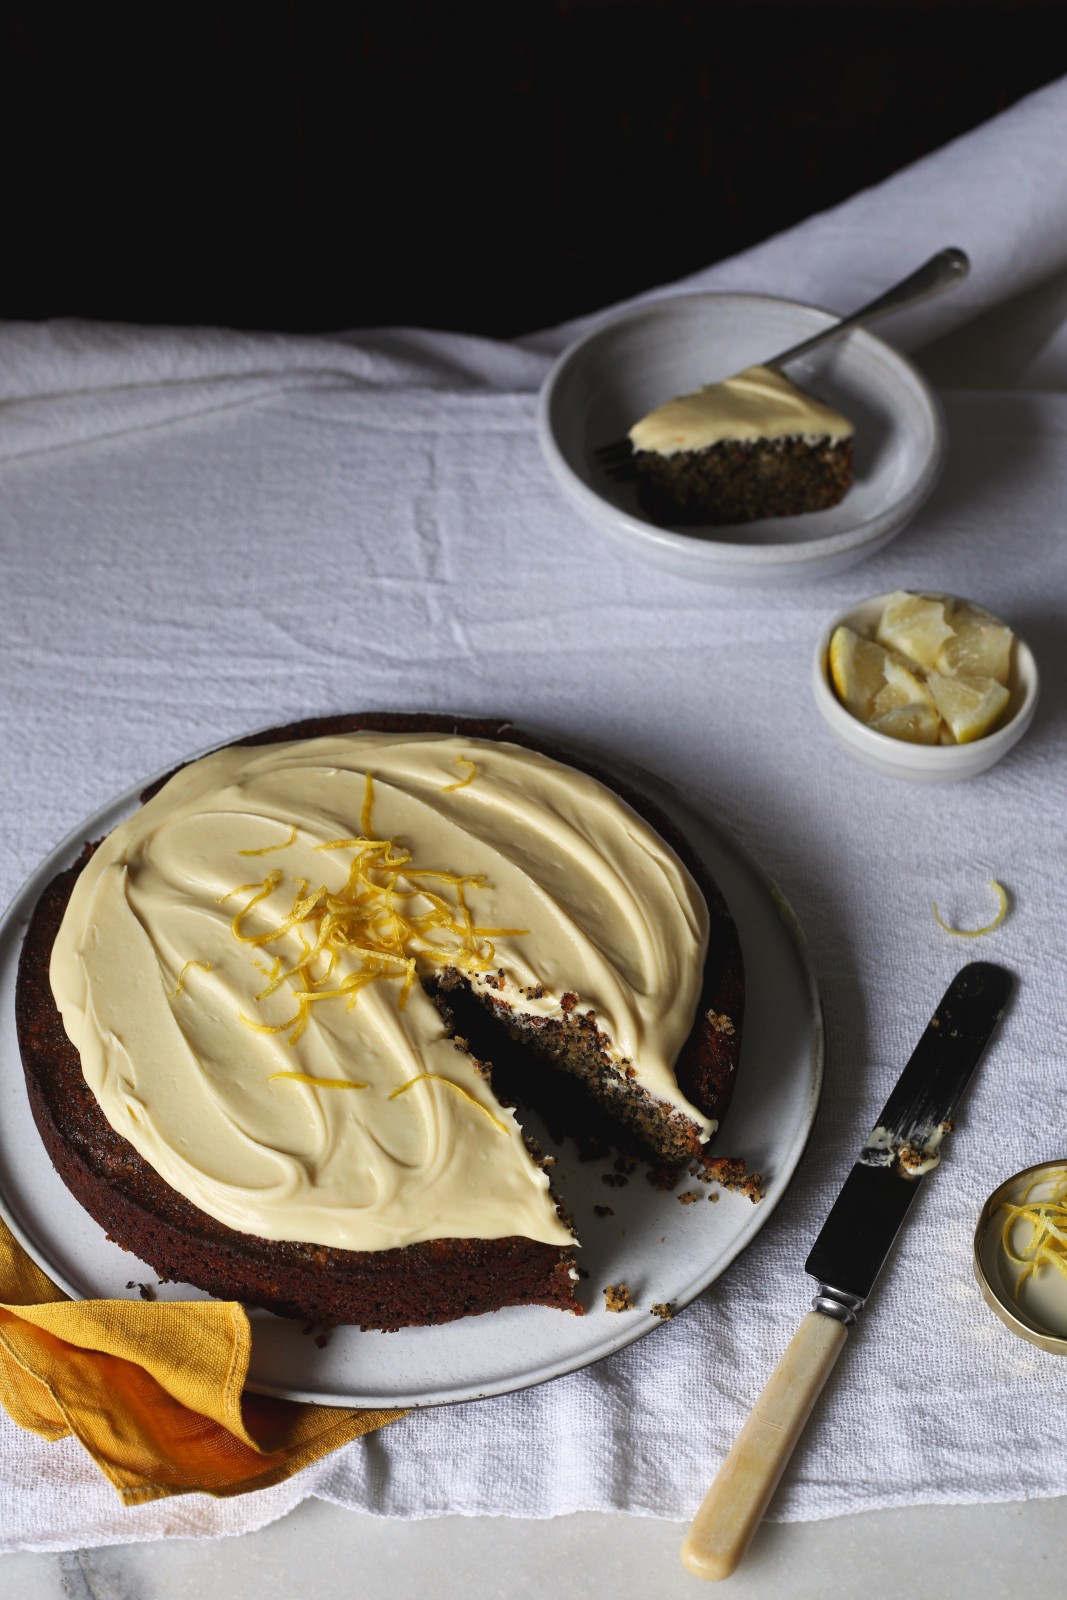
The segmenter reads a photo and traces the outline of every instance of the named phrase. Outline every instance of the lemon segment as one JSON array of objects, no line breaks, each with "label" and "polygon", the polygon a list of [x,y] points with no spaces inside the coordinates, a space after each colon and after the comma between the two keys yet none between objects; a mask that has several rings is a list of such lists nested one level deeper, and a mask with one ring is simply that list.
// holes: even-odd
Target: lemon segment
[{"label": "lemon segment", "polygon": [[876,640],[884,646],[901,652],[920,666],[931,668],[935,666],[941,647],[953,636],[954,630],[946,619],[944,599],[929,595],[895,591],[887,601],[876,631]]},{"label": "lemon segment", "polygon": [[939,715],[932,705],[924,703],[895,706],[874,717],[870,724],[873,729],[895,739],[917,744],[932,745],[938,742],[941,725]]},{"label": "lemon segment", "polygon": [[1005,686],[1009,679],[1013,631],[990,614],[976,606],[960,607],[952,619],[955,632],[940,648],[935,665],[937,670],[945,675],[988,677]]},{"label": "lemon segment", "polygon": [[885,668],[885,686],[876,693],[871,705],[871,721],[897,709],[912,706],[925,706],[934,716],[936,722],[938,715],[933,698],[923,680],[922,670],[907,662],[900,656],[888,653]]},{"label": "lemon segment", "polygon": [[1010,697],[1007,688],[990,677],[950,677],[937,672],[930,672],[927,682],[938,711],[954,737],[955,742],[960,744],[972,742],[990,732],[1007,706]]},{"label": "lemon segment", "polygon": [[838,626],[831,637],[828,654],[828,660],[831,682],[841,702],[852,715],[865,722],[870,719],[874,697],[885,687],[885,668],[889,653],[879,645],[859,635],[846,626]]},{"label": "lemon segment", "polygon": [[901,709],[913,703],[912,698],[903,686],[887,683],[875,696],[872,703],[870,720],[872,725],[877,720],[896,710]]},{"label": "lemon segment", "polygon": [[932,713],[936,711],[935,701],[925,682],[925,675],[910,663],[891,653],[885,667],[886,686],[901,697],[897,702],[902,705],[926,705]]}]

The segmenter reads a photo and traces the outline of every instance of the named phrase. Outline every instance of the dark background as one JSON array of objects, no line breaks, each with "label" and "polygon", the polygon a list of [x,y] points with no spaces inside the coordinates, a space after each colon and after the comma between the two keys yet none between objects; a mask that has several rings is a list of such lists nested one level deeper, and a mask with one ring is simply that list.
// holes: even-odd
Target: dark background
[{"label": "dark background", "polygon": [[376,4],[56,4],[15,2],[3,11],[0,50],[0,316],[32,319],[58,316],[310,331],[399,323],[509,335],[557,322],[710,264],[878,180],[1067,71],[1067,10],[1061,0],[795,3],[655,0],[382,0]]}]

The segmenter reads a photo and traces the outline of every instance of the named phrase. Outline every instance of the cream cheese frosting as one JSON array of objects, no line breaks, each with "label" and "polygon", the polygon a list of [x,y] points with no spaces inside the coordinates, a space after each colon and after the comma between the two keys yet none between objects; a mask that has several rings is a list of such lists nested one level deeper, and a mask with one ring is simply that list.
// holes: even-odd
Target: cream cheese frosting
[{"label": "cream cheese frosting", "polygon": [[696,1015],[708,934],[707,908],[690,874],[650,826],[608,788],[575,769],[511,743],[434,735],[360,733],[216,752],[182,769],[101,843],[76,881],[52,955],[50,978],[58,1009],[104,1115],[168,1184],[207,1213],[241,1232],[358,1250],[386,1249],[432,1239],[523,1237],[561,1245],[573,1243],[511,1110],[501,1106],[416,979],[450,964],[526,1011],[558,1016],[563,994],[574,994],[610,1041],[610,1053],[650,1094],[689,1115],[708,1137],[715,1127],[679,1091],[672,1066]]},{"label": "cream cheese frosting", "polygon": [[703,450],[727,440],[741,442],[799,436],[808,439],[828,437],[836,441],[853,436],[854,426],[836,411],[796,387],[779,373],[757,364],[722,381],[673,399],[649,413],[631,428],[629,437],[635,451],[646,451],[665,456]]},{"label": "cream cheese frosting", "polygon": [[952,1131],[950,1122],[910,1129],[907,1134],[878,1125],[872,1130],[858,1159],[860,1163],[869,1166],[897,1166],[907,1177],[919,1177],[934,1169],[940,1162],[940,1147],[947,1132]]}]

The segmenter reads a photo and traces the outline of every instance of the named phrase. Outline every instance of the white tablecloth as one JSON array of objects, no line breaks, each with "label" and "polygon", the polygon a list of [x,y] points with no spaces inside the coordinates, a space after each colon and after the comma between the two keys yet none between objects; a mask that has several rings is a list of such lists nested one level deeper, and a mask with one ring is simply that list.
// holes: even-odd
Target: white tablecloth
[{"label": "white tablecloth", "polygon": [[[533,424],[537,390],[553,353],[590,320],[511,344],[404,329],[303,338],[59,324],[0,328],[0,747],[4,754],[0,896],[5,902],[56,841],[98,805],[150,772],[254,727],[342,709],[409,707],[500,714],[634,758],[694,790],[779,882],[807,933],[827,1017],[827,1083],[814,1137],[785,1203],[729,1273],[675,1322],[598,1367],[516,1396],[411,1416],[277,1488],[229,1502],[198,1496],[124,1511],[75,1443],[45,1445],[0,1417],[0,1547],[54,1548],[258,1527],[310,1493],[389,1515],[562,1513],[587,1508],[688,1517],[809,1300],[802,1263],[830,1199],[949,976],[974,953],[1018,973],[1018,997],[970,1097],[957,1135],[819,1406],[772,1511],[786,1520],[913,1503],[987,1500],[1067,1493],[1063,1363],[1013,1340],[982,1304],[970,1275],[970,1237],[983,1196],[1015,1168],[1066,1153],[1063,612],[1067,565],[1067,232],[1067,80],[875,189],[675,288],[758,289],[849,310],[946,243],[972,253],[973,276],[950,296],[884,327],[940,385],[951,440],[945,478],[912,526],[867,564],[813,586],[769,592],[702,589],[621,557],[562,502],[539,456]],[[966,593],[1004,615],[1033,646],[1043,675],[1042,703],[1027,739],[987,776],[938,790],[892,782],[859,767],[829,739],[809,696],[810,655],[825,620],[855,598],[900,586]],[[930,905],[971,926],[991,915],[990,877],[1009,888],[1011,917],[975,949],[942,933]]]}]

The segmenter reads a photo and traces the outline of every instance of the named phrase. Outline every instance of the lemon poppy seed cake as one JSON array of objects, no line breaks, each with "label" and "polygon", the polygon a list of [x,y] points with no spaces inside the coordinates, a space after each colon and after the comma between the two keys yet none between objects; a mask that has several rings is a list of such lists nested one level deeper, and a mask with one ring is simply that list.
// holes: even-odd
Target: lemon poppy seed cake
[{"label": "lemon poppy seed cake", "polygon": [[384,1329],[435,1323],[508,1305],[543,1304],[577,1312],[575,1237],[521,1121],[522,1094],[494,1093],[493,1065],[459,1036],[448,999],[461,997],[571,1076],[667,1164],[699,1158],[730,1103],[741,1035],[745,986],[737,934],[719,890],[686,840],[647,801],[583,761],[495,722],[370,713],[279,728],[186,765],[143,797],[142,807],[47,887],[32,916],[19,965],[15,1011],[32,1110],[53,1163],[70,1190],[113,1239],[168,1278],[284,1313]]},{"label": "lemon poppy seed cake", "polygon": [[843,416],[767,367],[753,366],[725,380],[667,402],[639,420],[629,432],[643,504],[658,519],[685,524],[742,524],[770,517],[786,517],[828,509],[840,503],[852,483],[854,426]]}]

